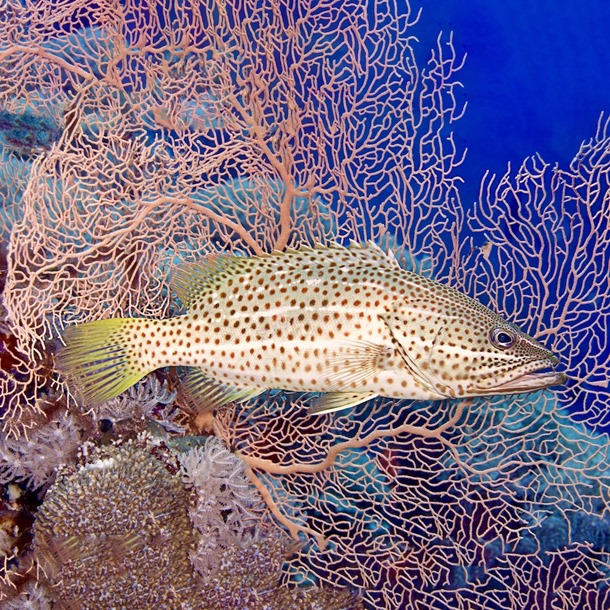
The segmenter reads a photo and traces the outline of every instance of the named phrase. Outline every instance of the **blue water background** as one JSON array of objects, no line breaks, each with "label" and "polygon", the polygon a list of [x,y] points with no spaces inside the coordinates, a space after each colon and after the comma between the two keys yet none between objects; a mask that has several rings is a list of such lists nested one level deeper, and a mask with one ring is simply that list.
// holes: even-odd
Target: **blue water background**
[{"label": "blue water background", "polygon": [[453,30],[453,43],[458,52],[467,53],[466,63],[458,77],[464,86],[461,98],[469,103],[464,117],[455,124],[455,139],[459,146],[468,148],[466,159],[459,172],[465,181],[461,192],[463,204],[468,208],[476,196],[481,179],[486,169],[502,175],[510,162],[513,168],[517,168],[524,158],[538,152],[545,161],[565,167],[575,155],[582,141],[593,136],[601,112],[610,113],[610,1],[601,0],[425,0],[421,4],[423,13],[416,31],[421,43],[422,60],[426,49],[433,45],[440,30],[448,34]]}]

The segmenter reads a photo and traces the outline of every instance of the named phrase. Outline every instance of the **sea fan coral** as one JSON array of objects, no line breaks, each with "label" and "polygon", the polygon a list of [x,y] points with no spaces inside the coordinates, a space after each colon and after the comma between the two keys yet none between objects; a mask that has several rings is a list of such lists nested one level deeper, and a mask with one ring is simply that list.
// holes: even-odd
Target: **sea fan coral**
[{"label": "sea fan coral", "polygon": [[[610,609],[608,439],[576,426],[560,406],[567,405],[591,427],[609,425],[609,244],[610,126],[601,120],[597,135],[583,147],[567,170],[533,159],[498,181],[486,180],[467,229],[457,190],[460,153],[449,130],[462,111],[455,76],[462,63],[450,40],[439,38],[425,67],[416,46],[415,13],[404,3],[351,0],[212,0],[185,2],[9,0],[0,6],[0,111],[11,117],[29,110],[59,132],[19,155],[6,139],[1,151],[0,228],[8,246],[1,326],[0,415],[4,432],[19,435],[55,380],[39,357],[49,351],[47,341],[75,322],[122,315],[163,316],[173,312],[168,276],[174,264],[223,250],[251,254],[305,243],[373,239],[390,245],[419,270],[484,300],[560,352],[571,379],[560,392],[504,400],[410,404],[375,401],[339,416],[313,417],[291,399],[276,395],[215,413],[214,429],[240,457],[209,448],[220,464],[203,467],[205,449],[190,455],[193,489],[216,494],[214,507],[201,495],[192,514],[200,529],[225,538],[203,547],[202,586],[226,610],[248,598],[253,607],[303,593],[288,585],[356,586],[367,608],[465,608],[469,610]],[[116,449],[100,454],[78,474],[65,475],[51,491],[40,512],[35,547],[49,585],[47,592],[62,607],[109,607],[112,603],[134,607],[179,607],[198,575],[187,561],[193,534],[182,484],[136,449]],[[292,532],[309,539],[289,556],[280,539],[250,538],[249,517],[259,515],[256,501],[248,505],[249,488],[232,495],[220,481],[226,475],[242,489],[242,459]],[[13,445],[3,476],[28,476],[28,453]]]},{"label": "sea fan coral", "polygon": [[557,354],[570,372],[570,382],[557,390],[563,405],[568,407],[578,420],[602,429],[610,425],[610,293],[609,286],[610,242],[610,117],[601,115],[593,137],[583,142],[568,167],[553,165],[536,156],[526,159],[520,167],[508,170],[502,177],[487,175],[481,186],[481,196],[469,221],[472,231],[484,237],[486,244],[481,248],[473,248],[469,265],[472,272],[464,275],[470,293],[477,295],[499,312],[509,312],[515,322],[535,336],[548,338],[546,342]]},{"label": "sea fan coral", "polygon": [[188,557],[195,539],[188,513],[188,494],[178,479],[168,473],[160,463],[145,451],[127,445],[119,449],[112,448],[96,452],[93,460],[74,474],[60,478],[49,491],[40,511],[34,528],[35,550],[46,577],[49,594],[61,607],[100,610],[120,607],[139,608],[197,608],[196,579]]},{"label": "sea fan coral", "polygon": [[9,2],[0,8],[0,47],[4,52],[0,73],[0,108],[13,113],[26,106],[62,131],[58,141],[30,166],[15,165],[7,199],[9,211],[3,227],[11,242],[4,303],[23,371],[18,377],[0,373],[1,418],[17,432],[22,411],[33,408],[49,380],[39,371],[36,356],[47,349],[45,342],[73,322],[123,315],[162,317],[171,309],[167,270],[178,262],[194,260],[212,252],[262,253],[286,247],[354,238],[360,240],[392,234],[415,255],[431,257],[437,265],[448,267],[453,255],[440,249],[441,233],[455,234],[453,197],[458,179],[451,170],[461,162],[448,130],[464,109],[454,96],[461,60],[450,43],[439,39],[425,67],[418,67],[412,27],[418,16],[408,7],[379,2],[369,20],[368,4],[362,0],[262,3],[255,0],[160,2],[151,5],[134,0],[66,3],[59,12],[53,0],[36,3]]}]

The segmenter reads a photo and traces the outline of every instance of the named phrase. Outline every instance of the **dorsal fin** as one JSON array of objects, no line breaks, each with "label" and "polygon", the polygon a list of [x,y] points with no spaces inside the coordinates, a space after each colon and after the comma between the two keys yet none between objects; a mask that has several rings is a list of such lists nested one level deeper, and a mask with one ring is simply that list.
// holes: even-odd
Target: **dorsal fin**
[{"label": "dorsal fin", "polygon": [[384,266],[399,267],[399,264],[392,251],[386,251],[379,246],[374,241],[370,240],[362,244],[354,241],[350,242],[349,250],[353,253],[361,252],[358,254],[365,255],[359,257],[379,264]]},{"label": "dorsal fin", "polygon": [[216,284],[240,270],[242,265],[248,258],[223,253],[209,255],[197,262],[186,263],[175,269],[172,278],[172,288],[186,309],[190,308],[195,300],[213,290]]},{"label": "dorsal fin", "polygon": [[185,264],[175,270],[172,280],[172,287],[185,307],[189,309],[197,299],[220,286],[224,280],[254,268],[259,265],[265,265],[269,271],[276,270],[284,271],[291,267],[297,269],[324,261],[328,264],[353,265],[372,263],[382,266],[398,267],[398,263],[392,255],[387,253],[371,241],[364,244],[352,242],[348,248],[335,243],[326,246],[318,245],[313,247],[303,246],[299,249],[289,249],[259,256],[249,257],[221,253],[210,255],[197,262]]}]

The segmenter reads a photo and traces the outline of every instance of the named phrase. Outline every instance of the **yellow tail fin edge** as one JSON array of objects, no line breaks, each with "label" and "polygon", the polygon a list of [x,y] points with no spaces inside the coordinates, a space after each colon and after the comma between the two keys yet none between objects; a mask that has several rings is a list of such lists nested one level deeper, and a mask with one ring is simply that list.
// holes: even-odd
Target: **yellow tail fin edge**
[{"label": "yellow tail fin edge", "polygon": [[133,385],[151,371],[144,369],[138,359],[136,351],[131,346],[130,336],[136,319],[128,318],[115,318],[84,323],[67,328],[63,334],[64,346],[59,349],[55,356],[56,370],[65,377],[72,393],[87,406],[96,406],[115,397]]}]

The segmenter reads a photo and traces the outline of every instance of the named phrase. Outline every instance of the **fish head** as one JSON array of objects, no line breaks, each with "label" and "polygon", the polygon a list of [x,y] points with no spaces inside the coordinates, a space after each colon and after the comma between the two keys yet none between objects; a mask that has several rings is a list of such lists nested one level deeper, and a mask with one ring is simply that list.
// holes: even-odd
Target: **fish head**
[{"label": "fish head", "polygon": [[554,370],[559,359],[540,343],[517,327],[478,302],[447,286],[428,280],[417,293],[418,297],[401,304],[398,311],[386,319],[404,361],[419,389],[421,396],[436,397],[469,397],[527,393],[563,383],[565,375]]},{"label": "fish head", "polygon": [[450,396],[489,396],[532,392],[562,383],[565,379],[565,375],[554,370],[559,361],[557,357],[536,340],[489,310],[485,316],[480,311],[477,318],[446,319],[444,324],[438,329],[432,343],[428,365],[428,379]]}]

